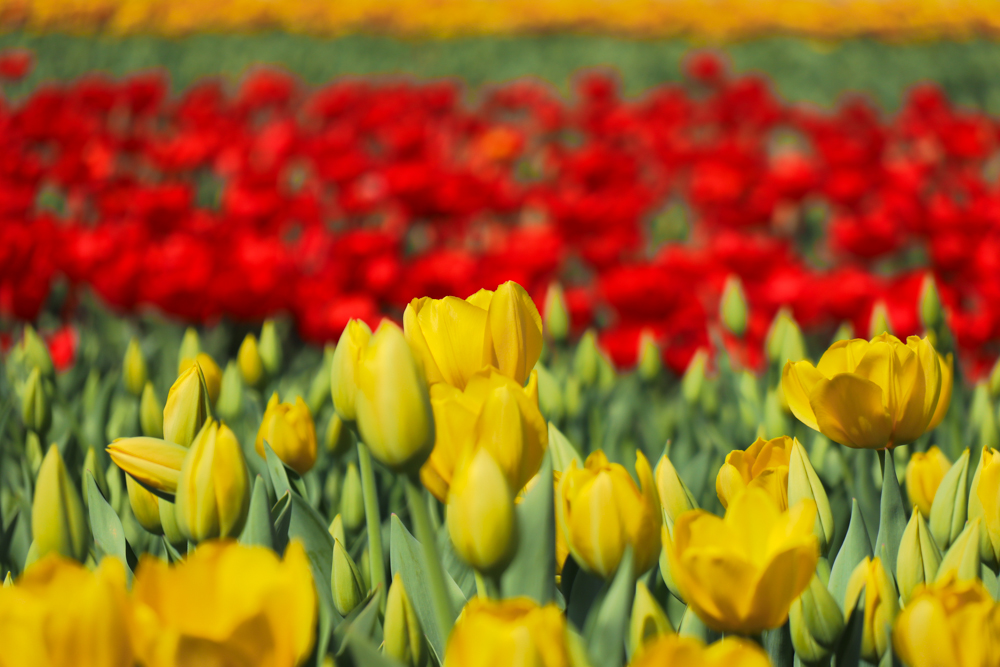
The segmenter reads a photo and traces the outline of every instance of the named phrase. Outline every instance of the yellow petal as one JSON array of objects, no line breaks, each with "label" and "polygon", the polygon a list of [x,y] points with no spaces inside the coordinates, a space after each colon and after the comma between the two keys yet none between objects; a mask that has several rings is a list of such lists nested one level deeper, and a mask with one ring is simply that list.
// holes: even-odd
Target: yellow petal
[{"label": "yellow petal", "polygon": [[795,417],[809,427],[820,431],[813,408],[810,403],[809,396],[819,381],[824,379],[824,375],[808,361],[789,362],[784,365],[781,387],[789,407]]},{"label": "yellow petal", "polygon": [[892,421],[883,404],[882,390],[877,384],[856,375],[845,373],[828,380],[824,379],[817,384],[810,397],[810,403],[816,415],[819,430],[832,440],[848,447],[878,449],[888,446],[892,433]]},{"label": "yellow petal", "polygon": [[941,390],[933,414],[927,427],[928,431],[935,429],[941,422],[947,413],[951,400],[953,384],[953,367],[954,363],[953,356],[950,352],[946,358],[938,357],[941,375]]},{"label": "yellow petal", "polygon": [[482,368],[483,348],[487,323],[487,311],[457,297],[446,297],[441,300],[425,304],[417,314],[417,322],[431,356],[440,371],[444,381],[459,388],[464,388],[470,377]]},{"label": "yellow petal", "polygon": [[489,302],[482,361],[483,365],[494,365],[505,375],[523,385],[540,355],[542,346],[542,320],[537,308],[523,287],[511,280],[499,286]]}]

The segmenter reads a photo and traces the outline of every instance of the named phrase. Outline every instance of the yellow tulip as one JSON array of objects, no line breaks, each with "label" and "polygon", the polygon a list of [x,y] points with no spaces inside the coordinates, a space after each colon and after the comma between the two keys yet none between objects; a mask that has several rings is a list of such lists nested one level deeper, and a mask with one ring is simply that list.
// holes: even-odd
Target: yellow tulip
[{"label": "yellow tulip", "polygon": [[480,448],[468,455],[456,474],[449,491],[447,507],[447,528],[457,554],[477,571],[497,576],[505,569],[516,551],[517,541],[516,518],[512,491],[500,467],[486,448]]},{"label": "yellow tulip", "polygon": [[239,665],[267,667],[294,667],[307,657],[313,644],[317,600],[309,562],[304,549],[298,541],[290,542],[282,561],[268,548],[243,546],[231,541],[211,541],[203,544],[182,562],[172,566],[151,556],[143,556],[133,584],[138,661],[147,667],[174,667],[178,665]]},{"label": "yellow tulip", "polygon": [[726,457],[725,462],[719,471],[716,481],[716,493],[725,509],[737,495],[742,493],[749,487],[761,488],[773,498],[782,512],[788,508],[788,484],[789,464],[793,441],[791,437],[781,436],[768,440],[759,437],[747,450],[733,450]]},{"label": "yellow tulip", "polygon": [[464,300],[451,296],[438,300],[425,297],[413,300],[404,311],[404,329],[406,338],[423,368],[429,384],[444,382],[462,390],[474,374],[486,366],[493,366],[522,386],[540,356],[543,338],[541,316],[527,292],[517,283],[509,281],[498,286],[497,291],[481,290]]},{"label": "yellow tulip", "polygon": [[86,558],[91,543],[89,525],[85,516],[83,502],[70,477],[57,446],[53,444],[44,458],[37,477],[31,515],[31,529],[37,554],[40,557],[52,552],[82,561]]},{"label": "yellow tulip", "polygon": [[160,521],[159,498],[141,485],[130,475],[126,475],[126,484],[129,501],[133,514],[141,526],[149,532],[158,535],[164,532]]},{"label": "yellow tulip", "polygon": [[179,529],[190,540],[196,542],[219,537],[237,537],[242,529],[249,511],[251,482],[240,444],[231,430],[226,425],[210,420],[203,428],[192,444],[183,463],[176,493],[175,508]]},{"label": "yellow tulip", "polygon": [[916,506],[924,517],[929,517],[935,494],[943,478],[951,467],[951,462],[940,450],[937,446],[933,446],[926,452],[917,452],[913,453],[906,467],[905,478],[906,491],[910,502]]},{"label": "yellow tulip", "polygon": [[141,431],[144,436],[159,438],[163,438],[163,407],[151,382],[147,381],[144,387],[140,401],[139,419]]},{"label": "yellow tulip", "polygon": [[199,366],[202,371],[208,392],[210,403],[214,406],[220,393],[222,377],[222,370],[210,355],[202,352],[197,354],[194,358],[182,359],[179,365],[179,375],[189,368],[195,365]]},{"label": "yellow tulip", "polygon": [[434,496],[445,503],[455,469],[467,446],[487,448],[504,472],[511,489],[519,492],[539,470],[548,442],[548,427],[538,408],[537,373],[532,373],[527,387],[523,388],[494,368],[488,368],[472,376],[463,391],[444,383],[432,385],[430,395],[436,429],[433,451],[421,470],[421,480]]},{"label": "yellow tulip", "polygon": [[662,635],[673,633],[673,628],[664,610],[652,595],[644,582],[640,580],[636,583],[628,634],[632,655],[636,655]]},{"label": "yellow tulip", "polygon": [[535,667],[568,667],[571,663],[566,638],[567,631],[565,617],[555,604],[542,607],[529,598],[515,598],[497,601],[477,597],[468,602],[453,629],[446,645],[443,667],[513,667],[517,665],[531,665]]},{"label": "yellow tulip", "polygon": [[163,440],[146,437],[120,438],[105,448],[114,463],[146,487],[169,494],[175,494],[180,477],[181,468],[188,453],[187,447]]},{"label": "yellow tulip", "polygon": [[787,362],[783,368],[782,387],[791,411],[801,422],[843,445],[856,448],[880,449],[912,442],[943,419],[950,397],[951,363],[940,356],[926,338],[909,337],[905,344],[890,334],[884,333],[868,341],[858,339],[834,342],[815,367],[810,361]]},{"label": "yellow tulip", "polygon": [[314,423],[308,407],[301,397],[297,397],[294,404],[280,402],[276,391],[269,400],[256,436],[255,451],[262,457],[266,457],[263,445],[265,440],[282,462],[300,474],[304,474],[310,470],[315,463],[317,455],[317,441]]},{"label": "yellow tulip", "polygon": [[248,333],[245,337],[241,344],[237,354],[237,361],[241,376],[245,384],[252,387],[256,387],[264,377],[264,368],[263,361],[258,349],[257,339],[253,333]]},{"label": "yellow tulip", "polygon": [[967,518],[971,521],[981,517],[980,535],[981,543],[980,551],[983,562],[995,563],[1000,555],[1000,497],[1000,455],[997,450],[984,446],[979,465],[975,475],[970,493]]},{"label": "yellow tulip", "polygon": [[726,638],[707,646],[697,638],[668,634],[661,636],[649,645],[630,663],[630,667],[660,667],[668,665],[672,667],[770,667],[770,661],[763,649],[752,641],[740,638]]},{"label": "yellow tulip", "polygon": [[360,320],[352,319],[348,323],[343,332],[336,347],[331,364],[331,388],[332,400],[336,411],[345,422],[353,422],[356,418],[357,369],[362,355],[367,347],[372,334],[367,324]]},{"label": "yellow tulip", "polygon": [[872,559],[866,556],[857,566],[849,579],[845,599],[845,618],[849,619],[851,614],[855,609],[863,591],[864,595],[863,626],[861,648],[861,658],[876,663],[889,647],[891,639],[890,629],[899,610],[898,593],[892,578],[885,569],[879,557]]},{"label": "yellow tulip", "polygon": [[14,585],[0,590],[0,667],[131,667],[134,663],[130,624],[131,614],[126,589],[126,573],[123,565],[116,558],[105,558],[95,570],[91,571],[79,564],[52,554],[33,564]]},{"label": "yellow tulip", "polygon": [[684,482],[680,477],[668,456],[663,455],[657,465],[655,472],[656,484],[659,498],[667,527],[671,529],[677,518],[685,512],[698,508],[698,504]]},{"label": "yellow tulip", "polygon": [[932,585],[918,588],[913,597],[898,616],[892,631],[892,641],[895,654],[909,667],[978,667],[997,663],[1000,647],[1000,608],[979,580],[958,582],[952,575]]},{"label": "yellow tulip", "polygon": [[726,633],[754,634],[781,626],[787,618],[792,601],[806,589],[815,571],[819,556],[818,541],[813,530],[816,512],[815,503],[806,499],[783,514],[772,498],[762,489],[752,487],[732,500],[723,519],[702,510],[695,510],[681,515],[675,523],[672,536],[664,532],[664,545],[672,576],[684,599],[698,616],[711,628]]},{"label": "yellow tulip", "polygon": [[599,450],[589,455],[582,469],[573,461],[561,477],[556,496],[557,529],[562,532],[571,553],[582,568],[607,579],[614,575],[627,547],[632,547],[636,577],[645,572],[657,562],[661,546],[660,533],[662,514],[651,469],[641,450],[636,452],[636,471],[641,484],[641,490],[623,466],[609,462],[603,452]]},{"label": "yellow tulip", "polygon": [[385,319],[370,340],[358,363],[356,380],[357,390],[355,398],[358,429],[362,440],[370,449],[373,457],[392,470],[403,473],[417,473],[430,454],[435,441],[435,425],[426,383],[411,350],[398,326]]},{"label": "yellow tulip", "polygon": [[335,608],[343,616],[347,616],[363,601],[368,588],[356,563],[346,550],[341,542],[335,540],[331,568],[331,592]]},{"label": "yellow tulip", "polygon": [[127,348],[123,363],[123,379],[126,389],[135,396],[141,395],[148,378],[147,365],[138,341],[134,336],[130,341]]},{"label": "yellow tulip", "polygon": [[189,365],[179,376],[169,390],[163,414],[163,432],[165,441],[188,447],[211,414],[210,398],[203,369],[200,364]]},{"label": "yellow tulip", "polygon": [[21,415],[23,424],[30,430],[42,437],[44,437],[51,423],[51,417],[52,411],[50,395],[51,391],[51,384],[43,378],[37,367],[32,369],[23,387],[21,396],[22,404],[22,410]]}]

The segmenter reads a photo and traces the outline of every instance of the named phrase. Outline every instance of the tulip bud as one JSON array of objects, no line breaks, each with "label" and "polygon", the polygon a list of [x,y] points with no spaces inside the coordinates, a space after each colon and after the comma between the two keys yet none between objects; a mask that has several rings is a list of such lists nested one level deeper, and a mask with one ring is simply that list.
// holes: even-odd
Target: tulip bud
[{"label": "tulip bud", "polygon": [[801,329],[787,308],[782,308],[776,315],[767,334],[765,341],[765,350],[769,360],[782,366],[788,361],[795,362],[806,358],[806,350],[804,338]]},{"label": "tulip bud", "polygon": [[699,507],[697,502],[677,472],[667,455],[663,455],[656,466],[655,477],[659,498],[667,528],[671,530],[675,521],[682,513],[693,510]]},{"label": "tulip bud", "polygon": [[917,587],[932,583],[935,579],[942,557],[941,553],[931,535],[923,514],[915,509],[902,535],[897,558],[897,581],[901,598],[904,605],[908,603]]},{"label": "tulip bud", "polygon": [[237,359],[238,367],[244,383],[249,386],[255,387],[264,379],[264,365],[258,350],[257,339],[253,333],[247,333],[239,348],[237,355]]},{"label": "tulip bud", "polygon": [[338,513],[334,518],[329,527],[328,531],[335,540],[339,540],[342,543],[346,543],[346,535],[342,515]]},{"label": "tulip bud", "polygon": [[[1000,514],[994,510],[1000,499],[1000,460],[997,456],[997,451],[990,448],[983,448],[970,488],[968,511],[968,518],[970,522],[978,518],[983,520],[982,528],[980,532],[980,550],[982,562],[995,568],[1000,551]],[[986,506],[992,509],[988,515],[985,510]]]},{"label": "tulip bud", "polygon": [[333,344],[328,344],[324,347],[322,364],[314,376],[309,388],[306,400],[312,414],[318,414],[331,395],[331,375],[332,363],[335,352]]},{"label": "tulip bud", "polygon": [[398,473],[417,473],[433,450],[435,439],[435,425],[426,381],[401,330],[389,320],[383,320],[359,359],[356,380],[356,417],[361,439],[370,449],[372,456],[385,466]]},{"label": "tulip bud", "polygon": [[146,531],[158,535],[164,534],[160,521],[159,498],[139,484],[132,476],[126,474],[126,485],[129,502],[132,512],[138,522]]},{"label": "tulip bud", "polygon": [[280,341],[278,337],[274,321],[268,318],[262,325],[259,347],[259,352],[265,372],[272,377],[278,374],[282,360],[282,351]]},{"label": "tulip bud", "polygon": [[872,559],[866,556],[853,571],[847,586],[845,610],[847,618],[858,605],[860,595],[864,593],[864,606],[861,648],[861,658],[876,663],[889,648],[891,643],[891,627],[899,610],[898,594],[891,576],[884,567],[879,557]]},{"label": "tulip bud", "polygon": [[988,384],[990,393],[992,397],[996,398],[999,393],[1000,395],[1000,358],[998,358],[993,367],[989,376]]},{"label": "tulip bud", "polygon": [[188,453],[188,448],[168,441],[146,437],[118,439],[105,448],[114,463],[146,487],[167,494],[175,494],[179,480],[181,468]]},{"label": "tulip bud", "polygon": [[242,449],[234,434],[226,425],[209,420],[192,443],[181,469],[175,504],[177,522],[181,531],[190,541],[199,542],[213,538],[237,537],[242,530],[249,511],[251,484]]},{"label": "tulip bud", "polygon": [[729,275],[726,280],[720,302],[719,319],[729,332],[738,337],[742,337],[747,327],[748,313],[748,307],[741,280],[735,275]]},{"label": "tulip bud", "polygon": [[936,283],[932,272],[927,272],[922,280],[918,303],[918,308],[921,322],[924,328],[928,330],[935,329],[942,320],[942,305]]},{"label": "tulip bud", "polygon": [[401,662],[406,667],[426,667],[429,653],[419,619],[405,589],[402,574],[397,573],[394,577],[388,593],[384,620],[383,633],[384,638],[383,653]]},{"label": "tulip bud", "polygon": [[600,352],[597,345],[596,332],[592,329],[588,329],[583,335],[577,345],[573,361],[573,371],[583,388],[594,385],[598,378]]},{"label": "tulip bud", "polygon": [[689,362],[681,381],[681,392],[684,399],[689,405],[693,405],[699,400],[706,375],[706,366],[708,358],[708,354],[707,350],[703,348],[699,348],[695,353]]},{"label": "tulip bud", "polygon": [[222,371],[212,357],[204,353],[200,353],[192,359],[181,360],[181,373],[189,367],[196,364],[201,367],[202,372],[210,403],[213,407],[216,403],[221,389]]},{"label": "tulip bud", "polygon": [[335,350],[331,367],[331,393],[334,406],[343,421],[352,423],[356,418],[356,402],[358,366],[362,355],[369,344],[372,334],[367,324],[360,320],[352,319],[348,323],[343,332]]},{"label": "tulip bud", "polygon": [[821,553],[826,553],[834,534],[834,524],[833,515],[825,489],[814,468],[805,449],[797,439],[793,439],[789,461],[788,484],[788,506],[793,507],[806,498],[815,502],[817,510],[814,531],[818,539]]},{"label": "tulip bud", "polygon": [[195,358],[201,351],[200,340],[196,329],[192,327],[188,327],[184,333],[178,354],[178,374],[182,373],[184,369],[183,364],[185,360],[189,360]]},{"label": "tulip bud", "polygon": [[852,323],[848,321],[843,321],[834,334],[831,340],[831,344],[844,340],[850,340],[854,338],[854,328]]},{"label": "tulip bud", "polygon": [[[84,462],[82,472],[81,479],[85,479],[86,472],[92,474],[99,490],[105,499],[110,499],[110,493],[106,476],[102,467],[98,464],[94,447],[89,447]],[[88,487],[85,483],[81,486],[83,490],[82,499],[85,507],[89,507],[88,494]]]},{"label": "tulip bud", "polygon": [[652,380],[658,376],[662,369],[662,355],[659,347],[652,332],[648,330],[643,330],[639,339],[638,362],[637,367],[639,375],[642,379],[648,381]]},{"label": "tulip bud", "polygon": [[560,422],[564,413],[563,395],[558,382],[549,370],[542,363],[536,364],[539,400],[539,409],[548,422]]},{"label": "tulip bud", "polygon": [[163,438],[163,420],[164,410],[152,383],[147,381],[143,389],[139,409],[139,419],[141,432],[145,436],[155,438]]},{"label": "tulip bud", "polygon": [[968,414],[968,422],[975,428],[981,428],[982,420],[987,417],[986,413],[991,412],[992,408],[990,397],[991,391],[988,385],[985,381],[979,381],[974,388],[972,394],[971,403]]},{"label": "tulip bud", "polygon": [[513,495],[502,470],[487,448],[481,447],[461,464],[451,482],[448,496],[446,524],[456,553],[477,571],[497,576],[506,568],[516,551],[517,541],[516,519]]},{"label": "tulip bud", "polygon": [[261,457],[265,458],[264,442],[266,441],[274,452],[284,464],[302,475],[309,471],[315,463],[317,455],[317,444],[314,422],[307,406],[301,397],[297,397],[294,404],[280,402],[276,391],[269,400],[255,439],[255,450]]},{"label": "tulip bud", "polygon": [[566,416],[572,418],[580,415],[584,405],[582,394],[582,388],[579,381],[576,377],[571,375],[566,379],[564,388],[565,396],[565,408]]},{"label": "tulip bud", "polygon": [[346,616],[360,604],[366,595],[362,577],[357,565],[348,553],[341,542],[335,540],[333,555],[331,577],[332,594],[335,607],[342,616]]},{"label": "tulip bud", "polygon": [[25,457],[27,461],[33,477],[37,477],[40,468],[44,457],[40,441],[38,435],[33,431],[28,431],[25,438]]},{"label": "tulip bud", "polygon": [[967,448],[943,477],[936,491],[930,512],[929,523],[930,532],[939,546],[945,550],[954,541],[965,526],[968,502],[968,467],[970,455]]},{"label": "tulip bud", "polygon": [[361,478],[357,467],[353,462],[348,465],[343,482],[340,501],[340,510],[346,528],[350,533],[355,533],[365,524],[365,514]]},{"label": "tulip bud", "polygon": [[636,583],[635,593],[629,625],[629,644],[633,660],[646,644],[660,635],[673,633],[673,628],[665,612],[652,595],[644,582],[641,580]]},{"label": "tulip bud", "polygon": [[880,300],[875,303],[871,312],[869,323],[869,338],[874,338],[884,333],[893,334],[893,329],[889,317],[887,307],[884,301]]},{"label": "tulip bud", "polygon": [[31,325],[25,324],[22,339],[19,346],[20,351],[29,368],[37,368],[42,376],[50,379],[54,377],[54,366],[47,346]]},{"label": "tulip bud", "polygon": [[175,503],[159,498],[158,502],[160,521],[164,538],[171,544],[177,546],[186,544],[186,538],[180,529],[176,509]]},{"label": "tulip bud", "polygon": [[237,362],[230,360],[227,364],[222,376],[218,400],[215,406],[217,414],[225,419],[234,420],[240,417],[243,409],[243,380]]},{"label": "tulip bud", "polygon": [[844,616],[832,594],[827,590],[819,576],[814,575],[809,586],[792,604],[789,611],[789,620],[792,643],[796,654],[804,663],[817,663],[827,658],[835,647],[843,631],[845,623]]},{"label": "tulip bud", "polygon": [[138,341],[135,337],[132,337],[128,345],[123,362],[123,381],[126,389],[135,396],[140,396],[147,381],[148,377],[147,365]]},{"label": "tulip bud", "polygon": [[606,353],[601,351],[598,358],[598,387],[603,391],[608,392],[614,387],[617,380],[617,371],[613,363]]},{"label": "tulip bud", "polygon": [[85,516],[83,502],[71,479],[56,445],[51,445],[39,470],[32,507],[31,526],[37,557],[41,558],[52,551],[66,557],[82,561],[86,558],[90,544],[89,525]]},{"label": "tulip bud", "polygon": [[906,466],[905,479],[907,495],[911,503],[916,506],[925,517],[930,517],[931,507],[937,490],[942,480],[953,464],[936,446],[932,446],[927,452],[914,452]]},{"label": "tulip bud", "polygon": [[563,290],[559,283],[554,282],[549,285],[546,296],[544,308],[544,328],[550,338],[555,341],[560,342],[566,339],[569,331],[570,318]]},{"label": "tulip bud", "polygon": [[978,517],[969,522],[948,549],[942,558],[934,581],[941,581],[950,573],[954,575],[958,581],[973,581],[979,578],[981,570],[980,545],[980,533],[982,521],[982,517]]},{"label": "tulip bud", "polygon": [[335,412],[332,412],[326,430],[325,445],[327,450],[332,456],[339,457],[343,456],[351,450],[354,444],[354,439],[350,429],[345,427],[339,415]]},{"label": "tulip bud", "polygon": [[38,367],[34,367],[25,383],[22,395],[22,417],[24,425],[29,429],[43,437],[48,430],[51,420],[51,407],[44,381]]},{"label": "tulip bud", "polygon": [[202,368],[200,364],[193,364],[180,374],[169,390],[163,416],[164,440],[188,447],[211,415],[208,390]]}]

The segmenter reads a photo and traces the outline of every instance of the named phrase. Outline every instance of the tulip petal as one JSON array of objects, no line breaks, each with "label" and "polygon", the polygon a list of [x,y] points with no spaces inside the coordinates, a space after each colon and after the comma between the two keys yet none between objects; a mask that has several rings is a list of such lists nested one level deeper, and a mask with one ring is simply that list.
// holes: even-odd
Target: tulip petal
[{"label": "tulip petal", "polygon": [[512,281],[508,281],[499,286],[489,302],[482,361],[484,365],[494,365],[505,375],[523,384],[540,356],[542,345],[542,320],[534,303],[523,287]]},{"label": "tulip petal", "polygon": [[815,571],[819,556],[818,545],[814,544],[798,544],[776,554],[769,560],[754,587],[748,618],[748,626],[763,629],[779,627],[785,622],[791,604],[808,586]]},{"label": "tulip petal", "polygon": [[828,380],[823,378],[810,394],[810,404],[815,412],[820,431],[832,440],[848,447],[878,449],[886,447],[890,442],[892,431],[892,420],[883,406],[882,389],[875,383],[853,374],[845,373]]},{"label": "tulip petal", "polygon": [[819,381],[825,379],[824,375],[808,361],[789,362],[785,364],[782,375],[782,389],[789,407],[795,417],[809,427],[815,430],[820,430],[817,422],[815,413],[809,401],[809,396]]},{"label": "tulip petal", "polygon": [[113,462],[145,486],[170,494],[175,494],[184,460],[188,452],[188,448],[163,440],[146,437],[118,439],[106,448]]},{"label": "tulip petal", "polygon": [[854,372],[858,364],[865,354],[870,343],[864,339],[841,340],[832,344],[822,356],[816,366],[817,370],[825,377],[829,379],[839,374]]},{"label": "tulip petal", "polygon": [[927,427],[928,431],[935,429],[941,422],[947,413],[951,401],[953,385],[953,377],[954,373],[953,369],[954,361],[953,356],[950,352],[946,358],[937,355],[940,367],[941,379],[941,387],[939,396],[934,408],[934,412]]},{"label": "tulip petal", "polygon": [[482,367],[483,346],[487,323],[487,311],[459,298],[450,296],[424,305],[417,314],[417,320],[428,349],[445,382],[463,389],[470,377]]}]

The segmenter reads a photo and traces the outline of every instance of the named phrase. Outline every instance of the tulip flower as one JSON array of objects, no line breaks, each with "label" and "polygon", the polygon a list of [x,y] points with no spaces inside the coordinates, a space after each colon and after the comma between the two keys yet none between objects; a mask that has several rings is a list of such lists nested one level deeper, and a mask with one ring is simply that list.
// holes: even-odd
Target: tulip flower
[{"label": "tulip flower", "polygon": [[770,667],[771,663],[768,656],[760,646],[751,640],[728,637],[707,646],[700,639],[672,634],[661,635],[630,663],[628,667],[659,667],[668,665],[682,667]]},{"label": "tulip flower", "polygon": [[934,428],[943,417],[950,397],[952,377],[951,364],[936,352],[926,338],[909,337],[905,344],[890,334],[880,334],[869,342],[862,339],[835,342],[814,367],[810,361],[787,362],[783,370],[782,387],[792,413],[802,422],[842,445],[857,448],[880,449],[914,441],[926,431]]},{"label": "tulip flower", "polygon": [[720,632],[750,634],[781,626],[787,618],[792,601],[804,591],[813,576],[819,556],[818,542],[814,534],[815,504],[805,500],[782,514],[773,498],[762,489],[752,487],[733,499],[723,519],[702,510],[695,510],[681,515],[675,523],[672,536],[666,533],[664,546],[672,575],[684,599],[706,625]]},{"label": "tulip flower", "polygon": [[340,500],[340,511],[346,529],[353,533],[357,532],[365,523],[365,512],[361,477],[356,464],[352,462],[348,464],[344,477]]},{"label": "tulip flower", "polygon": [[806,358],[806,347],[802,332],[788,308],[781,308],[772,322],[765,339],[765,349],[767,357],[770,361],[778,363],[782,365],[788,361],[794,362]]},{"label": "tulip flower", "polygon": [[188,447],[204,424],[211,416],[210,396],[201,364],[194,364],[188,366],[179,376],[169,390],[163,414],[163,431],[165,440]]},{"label": "tulip flower", "polygon": [[857,566],[849,579],[845,599],[845,617],[849,619],[857,606],[862,592],[864,593],[863,626],[861,646],[861,657],[876,664],[889,647],[891,639],[890,631],[899,609],[898,594],[895,584],[878,557],[872,559],[866,556]]},{"label": "tulip flower", "polygon": [[83,502],[70,477],[57,446],[52,444],[45,456],[37,477],[31,515],[31,529],[37,556],[42,557],[49,553],[55,553],[82,561],[86,559],[91,542],[88,522],[85,516]]},{"label": "tulip flower", "polygon": [[937,667],[945,665],[957,667],[976,667],[997,663],[997,646],[1000,646],[1000,619],[995,602],[980,580],[958,581],[952,575],[925,587],[919,587],[898,616],[892,630],[892,642],[894,654],[910,667]]},{"label": "tulip flower", "polygon": [[147,381],[143,389],[140,401],[139,418],[141,431],[144,436],[159,438],[163,438],[163,415],[164,411],[152,383]]},{"label": "tulip flower", "polygon": [[331,366],[331,388],[332,400],[337,413],[344,422],[353,422],[356,418],[357,370],[360,359],[368,344],[372,334],[367,324],[360,320],[352,319],[348,323],[343,332],[335,350]]},{"label": "tulip flower", "polygon": [[643,330],[639,338],[639,344],[637,369],[641,378],[648,381],[653,379],[658,376],[662,368],[662,354],[651,331],[647,330]]},{"label": "tulip flower", "polygon": [[113,462],[147,488],[171,495],[176,493],[183,463],[188,453],[188,448],[163,440],[145,437],[119,438],[106,448]]},{"label": "tulip flower", "polygon": [[370,449],[373,457],[392,470],[402,473],[416,473],[427,459],[434,445],[435,425],[425,380],[402,331],[392,322],[384,320],[370,340],[359,360],[356,379],[357,390],[355,398],[358,429],[362,440]]},{"label": "tulip flower", "polygon": [[148,532],[159,535],[163,533],[160,517],[159,498],[140,484],[130,475],[126,475],[126,485],[129,501],[133,514],[140,525]]},{"label": "tulip flower", "polygon": [[261,457],[265,457],[264,442],[266,441],[281,461],[301,475],[309,471],[315,463],[317,455],[317,442],[314,423],[308,407],[301,397],[297,397],[294,404],[280,402],[276,391],[268,401],[255,441],[255,450]]},{"label": "tulip flower", "polygon": [[336,609],[342,616],[346,616],[362,602],[368,589],[355,562],[347,552],[342,543],[335,540],[333,552],[331,575],[332,596]]},{"label": "tulip flower", "polygon": [[237,361],[230,360],[227,364],[222,377],[219,395],[215,408],[218,415],[227,419],[237,419],[243,413],[243,394],[244,382]]},{"label": "tulip flower", "polygon": [[538,471],[548,444],[548,429],[538,407],[537,374],[533,373],[525,389],[495,369],[489,367],[471,377],[463,392],[445,383],[432,385],[430,392],[435,424],[435,440],[433,450],[421,471],[421,480],[434,496],[444,503],[459,459],[470,444],[473,449],[484,447],[488,449],[503,471],[511,488],[519,492]]},{"label": "tulip flower", "polygon": [[38,368],[32,369],[22,390],[22,409],[21,413],[22,421],[27,428],[43,437],[48,430],[51,422],[51,401],[48,395],[49,391]]},{"label": "tulip flower", "polygon": [[123,564],[115,558],[106,558],[92,571],[73,561],[50,554],[30,566],[15,584],[0,590],[0,667],[46,666],[51,667],[131,667],[135,664],[130,607],[126,587],[126,574]]},{"label": "tulip flower", "polygon": [[447,528],[456,552],[463,560],[479,572],[496,576],[504,570],[515,554],[517,543],[516,517],[513,494],[503,472],[487,448],[468,452],[465,462],[460,466],[450,486],[447,505]]},{"label": "tulip flower", "polygon": [[222,371],[212,357],[205,353],[199,353],[194,358],[181,360],[179,374],[183,374],[185,370],[196,365],[201,368],[208,394],[209,401],[212,406],[216,404],[221,389]]},{"label": "tulip flower", "polygon": [[792,447],[793,439],[786,435],[768,440],[759,437],[747,450],[733,450],[727,456],[717,476],[716,483],[717,495],[724,508],[728,507],[733,498],[750,487],[760,488],[766,491],[774,500],[782,512],[788,508],[788,485],[789,463]]},{"label": "tulip flower", "polygon": [[907,604],[918,587],[934,581],[942,559],[941,551],[931,535],[923,514],[919,511],[914,511],[904,531],[900,542],[896,566],[896,578],[902,603]]},{"label": "tulip flower", "polygon": [[997,509],[1000,505],[1000,457],[995,449],[984,447],[980,459],[971,487],[968,504],[968,517],[970,521],[982,517],[980,550],[982,562],[996,563],[1000,554],[1000,518],[997,514]]},{"label": "tulip flower", "polygon": [[927,452],[914,452],[907,465],[905,475],[905,482],[907,495],[911,503],[915,505],[925,517],[929,517],[935,494],[943,478],[951,467],[951,462],[936,446],[932,446]]},{"label": "tulip flower", "polygon": [[[553,603],[540,608],[532,599],[522,597],[496,601],[476,597],[468,602],[453,629],[446,645],[443,667],[499,667],[503,665],[531,665],[539,667],[566,667],[570,662],[566,636],[567,630],[565,616]],[[511,652],[516,646],[516,653]]]},{"label": "tulip flower", "polygon": [[641,451],[636,451],[636,470],[641,486],[641,490],[623,466],[609,462],[603,452],[599,450],[589,454],[582,470],[574,460],[561,476],[556,496],[557,529],[561,531],[574,558],[581,567],[606,579],[613,578],[627,546],[632,548],[636,576],[644,573],[657,562],[661,544],[659,533],[662,522],[662,515],[650,466]]},{"label": "tulip flower", "polygon": [[237,361],[239,370],[244,382],[251,387],[255,387],[260,383],[264,376],[264,366],[258,349],[257,340],[253,333],[248,333],[241,344],[237,356]]},{"label": "tulip flower", "polygon": [[226,425],[209,420],[192,444],[182,465],[175,501],[178,525],[182,533],[192,542],[200,542],[211,538],[239,536],[249,512],[251,482],[240,444],[233,433]]},{"label": "tulip flower", "polygon": [[290,667],[301,664],[311,651],[317,612],[317,600],[309,560],[300,542],[292,540],[281,561],[270,548],[248,547],[232,541],[210,541],[203,544],[182,562],[172,566],[156,558],[145,556],[141,559],[133,585],[136,624],[135,633],[138,662],[147,667],[169,667],[198,664],[230,664]]},{"label": "tulip flower", "polygon": [[135,396],[141,396],[148,377],[147,365],[138,341],[135,337],[131,338],[127,348],[123,363],[123,381],[127,390]]},{"label": "tulip flower", "polygon": [[655,475],[658,496],[662,507],[664,518],[668,528],[672,530],[672,526],[679,516],[685,512],[698,508],[698,504],[667,456],[663,455],[657,465]]},{"label": "tulip flower", "polygon": [[402,575],[398,572],[394,577],[387,597],[383,634],[384,638],[383,653],[399,661],[406,667],[425,667],[429,660],[429,652],[419,619],[406,591]]}]

